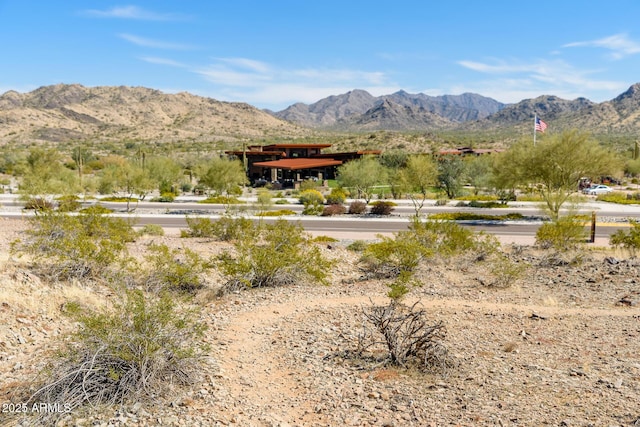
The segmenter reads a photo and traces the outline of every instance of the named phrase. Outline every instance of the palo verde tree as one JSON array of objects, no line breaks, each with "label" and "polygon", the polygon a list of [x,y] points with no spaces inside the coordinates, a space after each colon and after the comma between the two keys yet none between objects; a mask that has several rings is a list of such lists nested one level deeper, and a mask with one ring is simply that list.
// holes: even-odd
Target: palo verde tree
[{"label": "palo verde tree", "polygon": [[438,180],[439,186],[446,192],[448,199],[453,199],[459,195],[464,183],[466,170],[464,161],[460,158],[455,156],[444,156],[438,159],[437,167],[438,167]]},{"label": "palo verde tree", "polygon": [[354,160],[344,164],[338,168],[338,174],[337,179],[342,187],[353,189],[352,193],[360,197],[364,198],[367,204],[371,199],[374,186],[386,182],[386,170],[375,157],[369,156],[365,156],[360,159]]},{"label": "palo verde tree", "polygon": [[214,157],[208,163],[208,167],[202,176],[200,177],[199,182],[212,190],[218,195],[227,195],[236,193],[240,186],[244,185],[248,182],[242,162],[220,157]]},{"label": "palo verde tree", "polygon": [[69,169],[63,165],[61,156],[57,150],[36,148],[30,151],[26,158],[26,167],[19,188],[22,197],[26,199],[39,200],[45,203],[46,198],[55,195],[66,195],[73,194],[81,189],[76,175]]},{"label": "palo verde tree", "polygon": [[407,193],[413,204],[416,217],[419,216],[421,210],[424,204],[431,187],[437,183],[438,171],[437,166],[433,159],[429,156],[421,155],[415,155],[408,158],[405,168],[401,170],[400,177],[402,187]]},{"label": "palo verde tree", "polygon": [[615,175],[622,170],[622,164],[616,156],[605,149],[587,133],[583,133],[576,130],[569,130],[556,135],[549,135],[539,139],[537,144],[533,145],[530,141],[522,141],[516,144],[510,149],[508,154],[501,158],[501,165],[510,169],[519,183],[532,185],[541,196],[552,219],[556,220],[563,205],[578,188],[578,183],[581,177],[597,177],[607,175]]},{"label": "palo verde tree", "polygon": [[102,161],[105,165],[100,176],[100,180],[99,191],[104,194],[111,192],[124,192],[127,196],[127,210],[130,210],[130,202],[134,195],[138,195],[142,199],[153,189],[154,183],[149,175],[148,170],[144,168],[135,161],[130,161],[120,156],[108,156]]}]

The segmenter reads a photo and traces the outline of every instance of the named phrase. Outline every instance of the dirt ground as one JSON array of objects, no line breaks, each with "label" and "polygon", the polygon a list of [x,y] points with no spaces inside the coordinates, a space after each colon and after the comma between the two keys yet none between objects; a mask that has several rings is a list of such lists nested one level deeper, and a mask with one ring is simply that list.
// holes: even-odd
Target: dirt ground
[{"label": "dirt ground", "polygon": [[[442,344],[446,346],[455,365],[441,373],[429,374],[390,366],[375,359],[353,358],[358,336],[364,328],[363,308],[388,303],[386,281],[365,279],[356,253],[346,249],[349,237],[339,242],[321,245],[324,255],[340,260],[332,273],[330,286],[307,285],[247,291],[216,298],[209,295],[198,299],[203,308],[200,320],[208,325],[206,339],[212,350],[204,362],[201,381],[162,398],[115,408],[99,408],[67,413],[59,425],[142,426],[153,425],[184,426],[554,426],[640,426],[640,260],[602,247],[588,250],[582,264],[565,266],[529,245],[504,242],[504,250],[527,269],[522,279],[503,290],[482,285],[486,271],[474,263],[448,263],[439,261],[423,265],[416,275],[421,284],[406,297],[409,304],[418,301],[434,322],[443,321],[447,332]],[[60,304],[75,299],[99,306],[109,299],[109,290],[88,284],[49,284],[37,277],[23,260],[9,254],[9,242],[20,236],[21,222],[0,219],[0,405],[0,425],[28,425],[10,414],[13,391],[33,380],[44,367],[57,342],[76,327],[60,314]],[[182,239],[172,234],[162,237],[144,237],[131,245],[131,253],[139,253],[151,242],[189,248],[210,256],[218,252],[222,244],[202,239]],[[219,285],[221,278],[214,274],[207,279],[212,287]]]}]

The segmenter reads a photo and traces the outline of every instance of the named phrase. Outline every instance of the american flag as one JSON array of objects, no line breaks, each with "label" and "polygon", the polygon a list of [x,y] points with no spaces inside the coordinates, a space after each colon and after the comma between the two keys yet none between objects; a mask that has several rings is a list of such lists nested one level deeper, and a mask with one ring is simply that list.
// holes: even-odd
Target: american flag
[{"label": "american flag", "polygon": [[543,121],[540,118],[536,117],[535,124],[535,131],[544,132],[547,127],[547,124]]}]

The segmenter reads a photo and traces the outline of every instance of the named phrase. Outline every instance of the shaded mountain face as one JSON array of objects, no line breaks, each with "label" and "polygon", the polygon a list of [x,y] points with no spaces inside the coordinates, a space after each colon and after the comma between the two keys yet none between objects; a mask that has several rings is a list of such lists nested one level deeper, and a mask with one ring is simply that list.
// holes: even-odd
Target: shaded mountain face
[{"label": "shaded mountain face", "polygon": [[[425,94],[410,94],[404,91],[400,91],[390,95],[374,97],[364,90],[354,90],[342,95],[330,96],[310,105],[299,103],[293,105],[282,111],[274,113],[275,116],[304,126],[322,128],[361,129],[363,121],[368,121],[370,129],[392,129],[397,130],[399,124],[404,123],[408,130],[422,127],[425,123],[452,124],[484,118],[502,109],[505,105],[492,99],[475,94],[449,95],[433,97]],[[372,117],[366,118],[370,110],[384,104],[385,100],[400,106],[409,107],[405,110],[408,115],[402,119],[396,116],[387,123],[384,115],[375,125]]]},{"label": "shaded mountain face", "polygon": [[59,84],[39,88],[29,93],[7,92],[0,96],[0,143],[32,141],[46,141],[59,142],[85,140],[108,141],[134,140],[163,142],[192,140],[197,141],[226,140],[233,141],[242,138],[255,138],[272,135],[283,136],[307,136],[311,131],[280,119],[247,104],[222,102],[185,93],[167,94],[157,90],[139,87],[86,87],[76,84]]}]

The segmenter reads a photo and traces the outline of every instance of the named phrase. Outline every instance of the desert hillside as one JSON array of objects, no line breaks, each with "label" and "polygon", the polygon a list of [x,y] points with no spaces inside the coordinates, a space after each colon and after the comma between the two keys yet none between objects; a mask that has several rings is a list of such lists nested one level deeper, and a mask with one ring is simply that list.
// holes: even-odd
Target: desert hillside
[{"label": "desert hillside", "polygon": [[[320,245],[323,255],[340,261],[331,273],[330,286],[295,284],[285,287],[255,289],[217,297],[206,291],[196,298],[200,321],[209,327],[203,340],[212,347],[202,364],[198,381],[150,401],[131,402],[122,406],[78,409],[64,415],[58,425],[169,426],[439,426],[448,425],[471,426],[521,425],[526,426],[636,426],[640,424],[640,287],[640,261],[603,248],[587,251],[581,264],[571,265],[534,247],[506,245],[503,249],[514,261],[526,267],[526,275],[508,287],[499,289],[483,285],[490,272],[473,258],[449,262],[440,259],[420,267],[415,276],[421,284],[406,297],[409,304],[418,301],[431,322],[443,322],[446,332],[441,342],[448,351],[450,364],[442,371],[427,373],[391,365],[384,361],[385,347],[373,347],[364,357],[357,354],[358,337],[369,332],[362,311],[388,302],[386,280],[372,278],[363,270],[357,253],[345,248],[349,241]],[[2,219],[0,286],[0,401],[20,404],[19,389],[35,382],[65,335],[77,327],[59,311],[70,299],[98,308],[114,298],[110,289],[86,282],[52,283],[38,276],[26,259],[8,255],[9,241],[22,236],[23,222]],[[206,256],[221,252],[228,245],[201,238],[169,236],[142,237],[130,245],[130,252],[139,258],[153,242],[179,249],[186,246]],[[29,419],[7,411],[1,415],[11,425],[32,425]],[[221,278],[215,274],[207,278],[209,290],[219,286]]]},{"label": "desert hillside", "polygon": [[76,84],[68,85],[60,84],[40,88],[28,93],[6,92],[0,96],[0,143],[21,142],[110,141],[150,141],[155,142],[178,141],[235,141],[273,136],[289,137],[310,135],[310,131],[274,117],[247,104],[223,102],[186,93],[166,94],[156,90],[139,87],[86,87]]}]

